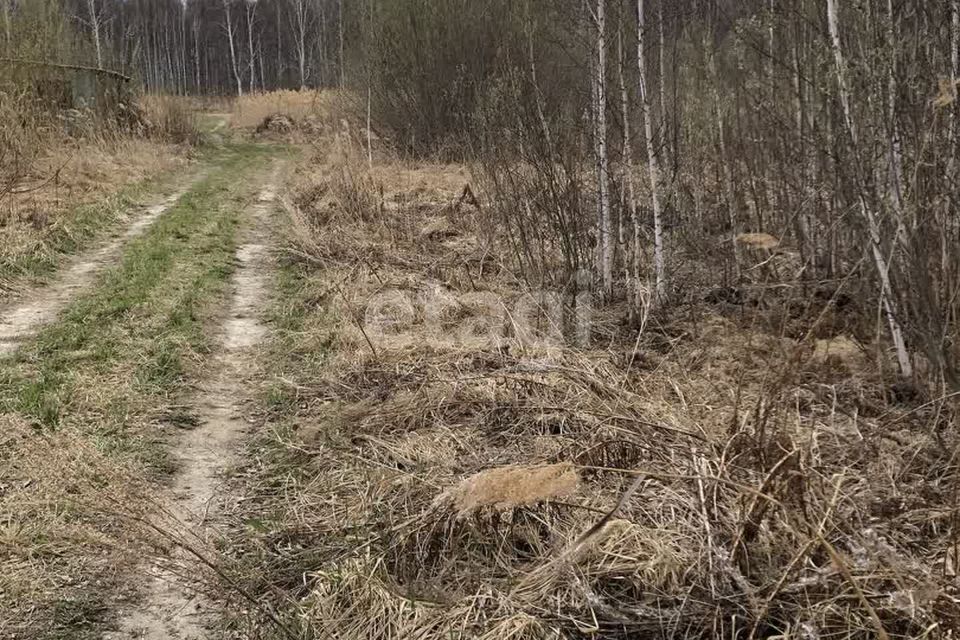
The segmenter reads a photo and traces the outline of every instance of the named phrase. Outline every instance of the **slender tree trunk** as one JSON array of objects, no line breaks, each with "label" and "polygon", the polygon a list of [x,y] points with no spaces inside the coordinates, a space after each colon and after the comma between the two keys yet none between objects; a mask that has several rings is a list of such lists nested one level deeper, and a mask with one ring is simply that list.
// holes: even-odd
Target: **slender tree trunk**
[{"label": "slender tree trunk", "polygon": [[737,223],[738,215],[738,202],[734,188],[732,172],[728,158],[725,136],[725,128],[721,98],[719,86],[720,82],[716,61],[716,52],[710,51],[710,41],[705,39],[704,46],[705,56],[712,87],[712,93],[717,134],[719,162],[725,200],[727,205],[736,280],[739,282],[741,276],[739,254],[737,243],[738,227]]},{"label": "slender tree trunk", "polygon": [[9,57],[12,53],[11,20],[11,14],[10,5],[13,0],[0,0],[0,8],[2,8],[2,12],[4,24],[5,48],[5,54]]},{"label": "slender tree trunk", "polygon": [[180,22],[180,43],[178,49],[180,60],[180,73],[182,90],[186,95],[189,91],[189,73],[188,69],[189,45],[187,35],[186,4],[181,5]]},{"label": "slender tree trunk", "polygon": [[858,200],[861,213],[866,223],[870,239],[871,251],[881,284],[881,304],[887,319],[901,372],[906,377],[912,376],[912,367],[900,324],[897,315],[889,273],[889,266],[882,250],[879,224],[875,214],[867,202],[862,181],[862,173],[859,169],[858,136],[851,109],[849,91],[847,84],[845,64],[842,51],[836,0],[827,0],[827,14],[836,74],[844,120],[850,142],[857,182]]},{"label": "slender tree trunk", "polygon": [[195,91],[200,92],[202,87],[201,80],[200,41],[200,26],[199,17],[195,17],[193,23],[194,55]]},{"label": "slender tree trunk", "polygon": [[300,88],[303,91],[306,87],[306,47],[308,22],[307,9],[305,4],[305,0],[295,0],[293,22],[294,20],[294,34],[295,44],[297,51],[297,59],[299,72]]},{"label": "slender tree trunk", "polygon": [[644,120],[644,129],[648,160],[648,173],[650,182],[654,231],[654,269],[657,300],[662,301],[666,295],[666,281],[660,196],[659,158],[653,135],[651,100],[648,89],[645,55],[645,0],[637,0],[638,35],[637,60],[639,80],[641,112]]},{"label": "slender tree trunk", "polygon": [[889,131],[889,141],[890,151],[889,156],[890,192],[893,208],[898,217],[898,238],[904,221],[903,214],[903,187],[902,154],[896,108],[896,40],[892,0],[887,0],[887,48],[891,58],[887,66],[887,115]]},{"label": "slender tree trunk", "polygon": [[[92,33],[92,37],[94,42],[97,68],[102,69],[103,67],[100,30],[100,19],[96,7],[95,0],[87,0],[87,5]],[[9,20],[9,15],[6,19]],[[9,40],[9,31],[8,38]]]},{"label": "slender tree trunk", "polygon": [[793,86],[794,112],[796,132],[797,154],[801,165],[800,172],[801,211],[798,215],[798,241],[802,258],[816,255],[818,251],[816,243],[812,238],[813,228],[810,213],[812,202],[816,195],[811,188],[813,173],[810,160],[808,156],[805,137],[806,129],[805,105],[801,69],[801,45],[802,39],[799,32],[794,44]]},{"label": "slender tree trunk", "polygon": [[667,143],[669,139],[668,130],[668,123],[666,105],[666,81],[665,42],[664,29],[663,6],[665,0],[660,0],[658,8],[658,53],[659,81],[658,85],[660,118],[661,118],[661,152],[663,156],[663,166],[668,166],[670,162],[667,152],[669,148]]},{"label": "slender tree trunk", "polygon": [[[951,24],[951,53],[950,60],[952,93],[955,97],[958,92],[957,84],[960,79],[960,0],[951,0],[950,6]],[[951,154],[951,169],[955,163],[956,153],[957,112],[960,105],[955,99],[955,103],[951,105],[949,135]]]},{"label": "slender tree trunk", "polygon": [[323,4],[321,5],[320,12],[320,22],[318,30],[318,50],[320,58],[319,67],[319,86],[325,86],[325,80],[326,76],[325,71],[328,64],[329,56],[328,56],[326,36],[327,30],[327,22],[326,11]]},{"label": "slender tree trunk", "polygon": [[267,90],[267,77],[265,73],[265,68],[262,39],[257,41],[257,53],[259,68],[261,88],[261,91],[266,92]]},{"label": "slender tree trunk", "polygon": [[340,88],[343,89],[346,84],[346,76],[344,50],[344,34],[343,11],[343,0],[339,0],[338,5],[338,24],[339,46],[339,60],[340,82]]},{"label": "slender tree trunk", "polygon": [[[618,173],[620,187],[619,192],[620,199],[617,218],[617,252],[621,251],[624,245],[627,222],[625,218],[624,212],[628,211],[630,197],[626,185],[628,177],[627,166],[627,158],[629,154],[630,136],[628,97],[624,71],[624,22],[621,18],[618,22],[617,37],[617,76],[620,94],[620,102],[622,126],[621,151],[621,158]],[[624,266],[628,268],[628,261],[624,260]],[[621,14],[623,8],[621,1]]]},{"label": "slender tree trunk", "polygon": [[224,0],[225,15],[231,62],[233,72],[236,83],[237,92],[239,97],[243,97],[243,88],[240,73],[234,38],[234,30],[230,8],[230,0]]},{"label": "slender tree trunk", "polygon": [[282,56],[282,34],[283,32],[281,28],[281,5],[277,4],[275,8],[276,12],[276,45],[276,75],[274,88],[279,88],[282,82],[284,68]]},{"label": "slender tree trunk", "polygon": [[249,57],[249,91],[251,94],[255,92],[255,69],[256,57],[254,47],[253,30],[257,4],[253,2],[249,2],[246,7],[248,51]]},{"label": "slender tree trunk", "polygon": [[[776,77],[774,60],[775,54],[775,0],[768,0],[768,54],[767,58],[768,108],[771,113],[775,113],[777,108]],[[776,193],[774,188],[773,169],[773,141],[761,137],[760,141],[761,147],[757,156],[759,158],[767,157],[769,161],[763,163],[764,194],[767,206],[767,219],[772,220],[776,210]],[[763,231],[762,227],[757,230]]]},{"label": "slender tree trunk", "polygon": [[[626,51],[623,41],[623,20],[618,31],[618,78],[620,91],[621,113],[623,124],[621,182],[626,207],[621,207],[621,212],[625,210],[629,212],[629,231],[631,235],[630,252],[624,250],[624,265],[625,279],[628,284],[628,294],[633,303],[630,308],[631,317],[640,307],[641,236],[636,204],[636,191],[634,181],[635,169],[633,160],[630,121],[629,96],[625,77]],[[619,241],[622,246],[627,247],[624,228],[625,222],[621,213],[619,224]],[[624,15],[627,10],[622,7]]]},{"label": "slender tree trunk", "polygon": [[609,167],[607,141],[606,109],[607,105],[606,88],[606,41],[605,37],[606,25],[605,0],[597,0],[594,18],[596,30],[596,51],[594,81],[595,105],[595,126],[598,178],[598,222],[599,236],[597,245],[598,251],[598,265],[602,280],[603,291],[608,298],[612,296],[613,284],[613,233],[609,195]]}]

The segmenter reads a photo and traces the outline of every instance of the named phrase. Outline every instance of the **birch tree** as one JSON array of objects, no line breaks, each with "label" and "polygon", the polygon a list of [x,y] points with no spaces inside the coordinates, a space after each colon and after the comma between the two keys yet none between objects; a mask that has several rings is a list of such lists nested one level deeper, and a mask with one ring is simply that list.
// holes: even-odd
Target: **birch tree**
[{"label": "birch tree", "polygon": [[310,29],[311,16],[306,0],[291,0],[290,13],[291,30],[294,41],[296,61],[298,66],[300,87],[301,90],[306,88],[307,74],[307,53],[308,33]]},{"label": "birch tree", "polygon": [[654,233],[654,265],[656,298],[663,301],[666,294],[666,279],[664,257],[661,207],[660,200],[659,155],[653,136],[651,98],[648,89],[645,54],[645,0],[637,0],[638,39],[637,58],[641,113],[644,123],[644,130],[648,161],[648,173],[650,185]]},{"label": "birch tree", "polygon": [[828,24],[834,60],[835,72],[844,122],[852,153],[857,183],[857,195],[860,212],[867,226],[872,257],[881,283],[880,302],[889,325],[901,373],[907,377],[912,376],[912,366],[898,318],[894,300],[887,259],[883,254],[879,223],[875,213],[869,205],[864,192],[858,149],[858,134],[852,112],[840,34],[839,20],[836,0],[826,0]]},{"label": "birch tree", "polygon": [[87,0],[88,17],[95,49],[97,69],[103,69],[100,28],[100,15],[97,9],[95,0]]},{"label": "birch tree", "polygon": [[229,46],[231,64],[236,84],[238,96],[243,97],[243,88],[238,58],[236,50],[234,35],[234,26],[230,9],[231,5],[230,0],[223,0],[226,27]]},{"label": "birch tree", "polygon": [[605,0],[597,0],[595,12],[591,12],[596,30],[596,52],[593,79],[595,137],[598,189],[598,227],[599,235],[597,245],[598,254],[597,262],[601,276],[603,292],[608,296],[612,295],[613,285],[613,228],[609,196],[609,165],[607,145],[607,133],[606,110],[607,106],[606,85],[606,23]]},{"label": "birch tree", "polygon": [[246,5],[246,20],[248,44],[249,68],[249,89],[250,93],[254,93],[255,89],[255,68],[256,56],[254,48],[254,33],[257,4],[257,0],[247,0]]},{"label": "birch tree", "polygon": [[2,9],[2,13],[4,24],[5,48],[5,52],[8,57],[11,53],[12,42],[11,33],[11,14],[10,5],[13,0],[0,0],[0,9]]},{"label": "birch tree", "polygon": [[[632,153],[630,103],[626,80],[626,52],[623,40],[624,25],[622,20],[618,35],[618,77],[620,93],[622,128],[622,157],[620,175],[622,199],[621,214],[618,221],[618,240],[621,245],[626,245],[626,231],[631,233],[630,252],[624,251],[624,272],[628,286],[628,293],[634,304],[631,308],[631,314],[640,306],[641,236],[637,210],[634,177],[635,170]],[[629,211],[629,220],[624,220],[623,210]]]},{"label": "birch tree", "polygon": [[958,82],[960,82],[960,0],[950,0],[950,71],[951,93],[954,97],[955,104],[951,105],[949,131],[948,138],[950,142],[951,152],[949,164],[951,177],[956,163],[957,115],[958,104],[956,98],[958,91]]},{"label": "birch tree", "polygon": [[338,0],[338,27],[339,49],[339,64],[340,88],[343,89],[346,83],[346,79],[344,45],[344,33],[343,10],[343,0]]}]

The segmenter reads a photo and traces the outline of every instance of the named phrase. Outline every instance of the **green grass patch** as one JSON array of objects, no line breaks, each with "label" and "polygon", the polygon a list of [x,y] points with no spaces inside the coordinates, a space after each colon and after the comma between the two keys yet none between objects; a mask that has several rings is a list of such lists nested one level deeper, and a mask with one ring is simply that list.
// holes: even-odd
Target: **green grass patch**
[{"label": "green grass patch", "polygon": [[233,269],[240,214],[255,194],[256,181],[248,179],[276,153],[276,149],[259,145],[238,145],[221,151],[211,158],[212,170],[141,236],[129,242],[118,265],[101,276],[94,290],[74,301],[57,322],[44,329],[11,359],[0,364],[0,411],[16,413],[47,429],[69,424],[88,434],[105,449],[133,456],[158,468],[166,467],[159,436],[145,427],[161,419],[167,400],[178,391],[194,364],[211,348],[205,322],[222,297],[225,282]]},{"label": "green grass patch", "polygon": [[310,269],[304,265],[282,259],[274,280],[275,295],[270,308],[271,339],[266,346],[265,362],[268,379],[261,397],[261,403],[275,421],[294,416],[298,407],[297,383],[315,380],[322,376],[334,337],[333,326],[325,306],[318,303],[316,287],[310,277]]},{"label": "green grass patch", "polygon": [[187,173],[196,173],[208,165],[216,164],[224,152],[216,149],[202,150],[196,163],[184,168],[172,169],[138,182],[127,185],[97,202],[76,207],[59,216],[57,221],[35,239],[25,244],[12,243],[7,247],[0,247],[0,271],[10,284],[20,286],[29,282],[42,282],[54,273],[63,263],[64,258],[88,249],[111,232],[117,229],[125,217],[126,212],[148,200],[174,192]]}]

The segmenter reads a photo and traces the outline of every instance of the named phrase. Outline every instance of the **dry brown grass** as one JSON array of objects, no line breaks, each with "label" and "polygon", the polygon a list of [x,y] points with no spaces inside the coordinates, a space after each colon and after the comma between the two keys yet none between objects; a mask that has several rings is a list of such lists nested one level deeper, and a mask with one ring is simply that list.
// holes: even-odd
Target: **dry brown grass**
[{"label": "dry brown grass", "polygon": [[529,466],[508,466],[485,470],[467,478],[440,494],[435,500],[434,507],[451,506],[460,518],[466,517],[486,508],[491,508],[500,512],[513,510],[519,507],[533,506],[568,496],[576,490],[579,483],[577,472],[569,462],[551,465]]},{"label": "dry brown grass", "polygon": [[0,567],[0,637],[19,638],[46,637],[57,630],[72,629],[73,634],[104,618],[108,592],[124,593],[123,572],[134,563],[157,536],[131,535],[131,522],[148,510],[142,469],[120,464],[93,445],[89,439],[67,427],[54,433],[42,433],[14,416],[0,416],[0,515]]},{"label": "dry brown grass", "polygon": [[233,126],[240,128],[256,128],[269,116],[275,114],[282,114],[290,117],[297,123],[310,118],[331,113],[336,105],[336,92],[331,90],[318,91],[312,90],[297,91],[293,90],[284,90],[264,93],[248,94],[233,101],[231,122]]},{"label": "dry brown grass", "polygon": [[[460,201],[469,174],[462,167],[392,162],[367,169],[361,142],[341,131],[304,168],[289,201],[293,223],[289,253],[307,275],[299,299],[283,302],[306,318],[283,337],[273,370],[290,401],[269,418],[238,509],[234,553],[248,564],[247,587],[289,614],[309,637],[372,638],[776,637],[943,637],[959,628],[960,609],[955,598],[957,442],[950,402],[892,401],[881,377],[843,335],[818,344],[771,332],[767,324],[700,311],[655,315],[640,333],[626,334],[600,310],[593,348],[582,349],[525,341],[505,322],[502,342],[450,340],[450,330],[490,320],[491,307],[464,302],[479,293],[493,293],[510,303],[524,292],[502,257],[503,244],[482,211]],[[422,305],[391,307],[398,331],[374,335],[362,329],[369,302],[387,291],[444,299],[440,333]],[[322,369],[313,368],[317,350],[326,350]]]},{"label": "dry brown grass", "polygon": [[188,97],[167,95],[147,95],[140,98],[139,107],[143,117],[142,134],[158,140],[178,144],[196,145],[200,143],[201,137],[197,115],[201,108],[196,100]]},{"label": "dry brown grass", "polygon": [[141,138],[122,138],[113,140],[91,139],[64,141],[56,145],[44,145],[14,182],[12,192],[0,201],[0,263],[6,267],[0,277],[0,290],[15,290],[31,279],[46,272],[62,252],[69,253],[84,245],[103,228],[116,221],[125,206],[123,201],[110,199],[121,192],[136,196],[136,185],[164,176],[188,163],[188,155],[183,147]]}]

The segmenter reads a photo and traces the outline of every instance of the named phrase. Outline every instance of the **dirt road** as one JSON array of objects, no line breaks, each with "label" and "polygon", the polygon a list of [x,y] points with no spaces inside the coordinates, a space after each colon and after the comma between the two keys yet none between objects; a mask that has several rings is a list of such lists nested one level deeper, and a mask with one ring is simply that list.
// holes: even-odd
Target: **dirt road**
[{"label": "dirt road", "polygon": [[[254,350],[266,332],[260,316],[267,294],[270,265],[269,247],[262,241],[270,235],[269,219],[283,165],[277,163],[256,201],[244,213],[242,240],[236,252],[237,268],[231,279],[229,306],[221,321],[216,350],[210,359],[209,376],[188,402],[201,424],[172,445],[172,453],[179,463],[165,507],[179,531],[174,532],[190,547],[206,545],[210,539],[207,529],[228,496],[220,491],[220,476],[234,461],[238,442],[243,438],[247,425],[242,416],[242,402],[249,395],[242,382],[254,364]],[[194,585],[171,567],[188,567],[198,561],[186,549],[174,547],[171,557],[149,562],[142,573],[144,581],[134,589],[143,597],[122,614],[119,631],[106,636],[110,638],[145,638],[151,640],[174,638],[205,638],[210,606],[194,590]]]},{"label": "dirt road", "polygon": [[172,194],[144,207],[142,211],[134,212],[129,223],[118,235],[92,251],[74,257],[51,285],[37,288],[27,292],[19,299],[4,308],[0,306],[0,357],[14,352],[20,343],[34,334],[38,328],[53,321],[68,304],[92,286],[99,274],[119,257],[124,247],[132,240],[140,236],[181,198],[204,175],[201,170],[181,179],[179,185]]},{"label": "dirt road", "polygon": [[[207,638],[209,606],[195,593],[205,568],[202,556],[216,537],[216,516],[227,499],[220,490],[224,471],[230,467],[249,427],[242,414],[255,352],[266,331],[261,318],[270,288],[272,221],[277,191],[289,167],[286,150],[265,145],[236,143],[215,152],[170,194],[131,214],[127,227],[92,251],[73,257],[47,287],[38,287],[0,310],[0,423],[13,425],[0,438],[0,524],[9,525],[3,539],[9,554],[0,555],[0,637],[141,638]],[[40,564],[35,559],[53,547],[57,553]],[[81,442],[93,450],[74,448],[65,442]],[[40,460],[22,465],[17,460]]]}]

